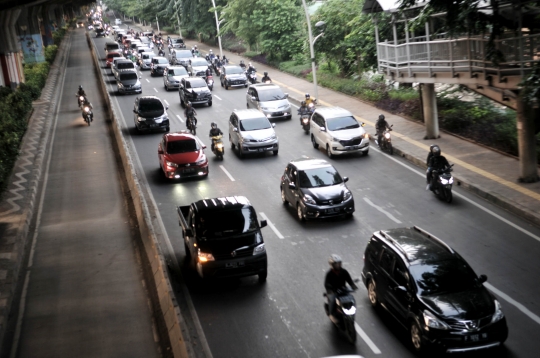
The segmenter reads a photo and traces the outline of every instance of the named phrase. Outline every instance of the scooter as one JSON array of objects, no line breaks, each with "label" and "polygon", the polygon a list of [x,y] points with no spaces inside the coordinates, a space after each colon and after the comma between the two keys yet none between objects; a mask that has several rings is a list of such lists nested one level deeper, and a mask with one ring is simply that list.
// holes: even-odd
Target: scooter
[{"label": "scooter", "polygon": [[213,85],[214,83],[213,76],[211,75],[207,76],[206,77],[206,81],[208,88],[212,91],[213,89]]},{"label": "scooter", "polygon": [[90,107],[88,106],[84,106],[84,107],[82,110],[83,119],[87,122],[88,126],[90,126],[92,121],[93,121],[93,114]]},{"label": "scooter", "polygon": [[257,81],[257,79],[256,72],[247,73],[247,71],[246,70],[246,75],[248,79],[248,80],[251,84],[255,84]]},{"label": "scooter", "polygon": [[302,127],[306,134],[309,134],[310,130],[310,125],[309,121],[310,121],[311,112],[302,111],[301,113],[299,110],[298,114],[300,115],[300,122]]},{"label": "scooter", "polygon": [[378,139],[375,139],[375,143],[379,146],[381,150],[388,150],[388,151],[391,156],[393,153],[393,147],[391,141],[391,136],[390,132],[392,129],[393,125],[391,125],[390,128],[385,130],[381,138],[381,143],[378,143]]},{"label": "scooter", "polygon": [[83,103],[84,103],[85,99],[85,97],[83,96],[79,96],[77,93],[76,95],[78,98],[78,107],[80,108]]},{"label": "scooter", "polygon": [[194,135],[196,135],[196,118],[194,117],[188,117],[186,121],[186,126],[189,131]]},{"label": "scooter", "polygon": [[432,185],[432,189],[433,193],[441,199],[446,201],[447,203],[451,203],[453,199],[452,191],[453,177],[450,173],[453,169],[451,168],[455,165],[452,164],[444,170],[440,171],[432,170],[432,177],[437,179]]},{"label": "scooter", "polygon": [[224,152],[224,147],[222,139],[222,135],[217,135],[219,136],[211,136],[211,138],[213,145],[213,152],[219,159],[223,160]]},{"label": "scooter", "polygon": [[[352,344],[356,344],[357,334],[355,324],[356,304],[354,296],[351,293],[355,291],[349,287],[344,287],[337,290],[335,315],[338,321],[334,324],[339,331],[346,336],[347,340]],[[324,293],[325,300],[324,307],[327,316],[330,316],[327,293]],[[354,282],[358,282],[357,278]]]}]

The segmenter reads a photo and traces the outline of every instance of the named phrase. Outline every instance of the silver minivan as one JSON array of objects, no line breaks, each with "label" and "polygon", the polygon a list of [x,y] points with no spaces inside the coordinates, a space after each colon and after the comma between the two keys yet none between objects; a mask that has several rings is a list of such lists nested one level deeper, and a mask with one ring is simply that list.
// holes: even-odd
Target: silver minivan
[{"label": "silver minivan", "polygon": [[248,89],[246,97],[247,101],[247,108],[252,108],[257,109],[263,113],[268,119],[282,118],[291,119],[292,115],[291,110],[291,106],[288,100],[288,93],[284,93],[280,87],[274,84],[261,84],[251,84]]},{"label": "silver minivan", "polygon": [[229,124],[229,140],[232,149],[238,148],[238,152],[241,158],[244,154],[255,153],[264,153],[270,151],[277,156],[279,149],[279,140],[274,130],[275,124],[270,122],[267,117],[263,115],[260,111],[253,109],[244,109],[242,110],[234,110],[230,117]]}]

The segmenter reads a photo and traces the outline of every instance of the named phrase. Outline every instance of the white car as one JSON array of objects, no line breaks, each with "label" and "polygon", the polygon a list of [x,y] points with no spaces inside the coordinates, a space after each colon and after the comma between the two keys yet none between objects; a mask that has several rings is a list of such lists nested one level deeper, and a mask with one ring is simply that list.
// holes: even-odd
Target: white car
[{"label": "white car", "polygon": [[355,152],[360,152],[364,155],[368,155],[369,149],[369,136],[364,129],[364,123],[359,123],[355,118],[352,113],[339,107],[317,108],[311,117],[310,122],[311,139],[313,147],[317,148],[321,145],[326,151],[329,158],[339,155]]},{"label": "white car", "polygon": [[115,20],[115,24],[117,25],[121,25],[122,23],[121,19],[117,18]]}]

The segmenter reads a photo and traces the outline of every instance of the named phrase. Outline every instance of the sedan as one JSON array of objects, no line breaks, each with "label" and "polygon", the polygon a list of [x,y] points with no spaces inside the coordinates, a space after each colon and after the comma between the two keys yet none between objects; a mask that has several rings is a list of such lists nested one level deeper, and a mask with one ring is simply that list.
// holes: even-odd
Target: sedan
[{"label": "sedan", "polygon": [[349,179],[346,177],[341,177],[337,170],[329,163],[323,159],[301,158],[292,161],[288,164],[282,177],[280,186],[282,202],[286,205],[290,203],[296,210],[298,219],[301,220],[339,216],[351,217],[355,210],[354,201],[352,193],[345,184]]},{"label": "sedan", "polygon": [[161,169],[165,177],[171,179],[176,179],[188,177],[207,177],[209,172],[207,156],[204,153],[205,147],[197,137],[184,130],[178,132],[164,134],[158,146],[158,157]]}]

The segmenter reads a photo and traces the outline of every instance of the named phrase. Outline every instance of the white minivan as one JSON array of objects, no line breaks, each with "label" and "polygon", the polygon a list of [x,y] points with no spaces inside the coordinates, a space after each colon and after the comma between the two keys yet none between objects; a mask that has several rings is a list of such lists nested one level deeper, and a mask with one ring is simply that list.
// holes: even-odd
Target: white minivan
[{"label": "white minivan", "polygon": [[364,155],[368,155],[369,149],[369,136],[363,127],[366,124],[358,122],[351,112],[339,107],[325,107],[316,109],[311,117],[310,122],[311,139],[313,147],[317,148],[321,145],[326,151],[329,158],[339,155],[355,152],[360,152]]}]

